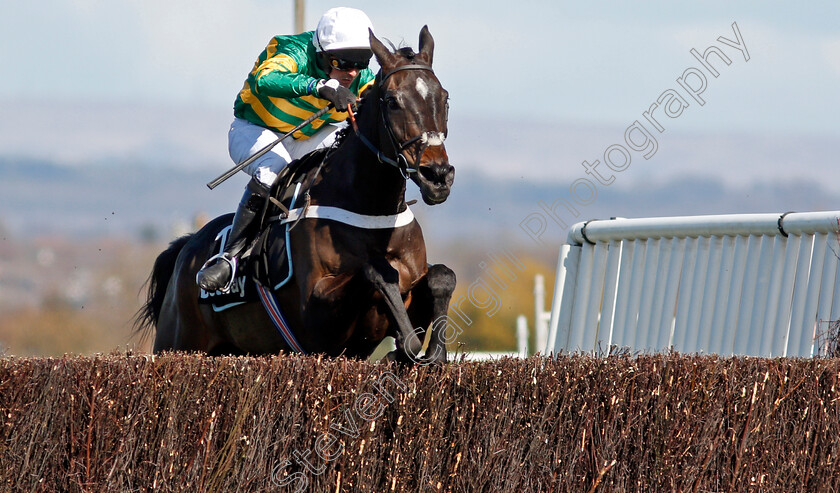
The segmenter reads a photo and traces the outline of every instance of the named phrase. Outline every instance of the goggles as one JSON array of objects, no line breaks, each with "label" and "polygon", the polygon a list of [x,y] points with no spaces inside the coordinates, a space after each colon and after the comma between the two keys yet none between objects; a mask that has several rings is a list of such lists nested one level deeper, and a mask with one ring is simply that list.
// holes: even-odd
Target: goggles
[{"label": "goggles", "polygon": [[369,66],[369,60],[360,61],[356,60],[348,60],[329,55],[327,59],[329,66],[333,69],[344,71],[349,71],[354,69],[359,70],[363,70]]}]

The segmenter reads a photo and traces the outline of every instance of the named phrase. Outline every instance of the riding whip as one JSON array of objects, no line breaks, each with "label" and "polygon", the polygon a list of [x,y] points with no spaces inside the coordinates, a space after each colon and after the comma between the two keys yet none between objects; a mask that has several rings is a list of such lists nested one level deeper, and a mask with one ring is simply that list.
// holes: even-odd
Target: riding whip
[{"label": "riding whip", "polygon": [[334,105],[330,103],[285,134],[281,136],[271,143],[267,145],[245,160],[235,166],[207,184],[207,187],[212,190],[220,184],[268,152],[285,139],[294,133],[312,122],[330,110]]}]

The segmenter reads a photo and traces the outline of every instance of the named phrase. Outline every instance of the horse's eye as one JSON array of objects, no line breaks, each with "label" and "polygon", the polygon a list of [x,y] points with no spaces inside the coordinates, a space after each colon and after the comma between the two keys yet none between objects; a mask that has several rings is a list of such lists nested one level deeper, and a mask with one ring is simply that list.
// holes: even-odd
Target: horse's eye
[{"label": "horse's eye", "polygon": [[389,110],[398,110],[400,107],[399,103],[395,97],[387,97],[385,100],[386,105]]}]

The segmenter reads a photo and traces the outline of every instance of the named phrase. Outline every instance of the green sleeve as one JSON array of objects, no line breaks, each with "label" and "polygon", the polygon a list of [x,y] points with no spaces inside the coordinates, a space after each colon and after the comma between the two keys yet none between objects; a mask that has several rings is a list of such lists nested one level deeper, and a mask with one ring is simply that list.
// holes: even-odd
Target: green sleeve
[{"label": "green sleeve", "polygon": [[261,64],[256,70],[253,87],[255,93],[269,97],[292,98],[316,94],[315,85],[320,78],[318,72],[314,70],[314,63],[311,57],[308,38],[304,36],[278,36],[275,53]]},{"label": "green sleeve", "polygon": [[271,97],[287,98],[299,97],[309,95],[315,95],[315,85],[319,79],[300,73],[282,72],[274,70],[256,78],[256,83],[254,89],[254,93]]}]

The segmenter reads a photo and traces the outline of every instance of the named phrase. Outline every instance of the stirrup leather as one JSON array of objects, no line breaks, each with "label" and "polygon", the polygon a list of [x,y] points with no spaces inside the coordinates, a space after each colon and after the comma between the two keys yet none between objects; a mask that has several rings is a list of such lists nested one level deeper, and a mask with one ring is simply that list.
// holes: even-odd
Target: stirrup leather
[{"label": "stirrup leather", "polygon": [[233,285],[236,277],[237,267],[238,262],[237,257],[231,256],[226,252],[222,252],[211,257],[206,261],[196,275],[196,282],[199,283],[198,275],[205,269],[210,266],[216,261],[223,261],[227,263],[230,269],[230,274],[228,282],[223,287],[218,290],[225,293],[229,292]]}]

